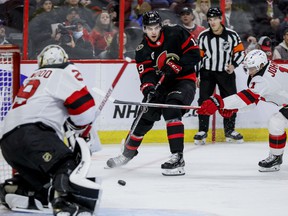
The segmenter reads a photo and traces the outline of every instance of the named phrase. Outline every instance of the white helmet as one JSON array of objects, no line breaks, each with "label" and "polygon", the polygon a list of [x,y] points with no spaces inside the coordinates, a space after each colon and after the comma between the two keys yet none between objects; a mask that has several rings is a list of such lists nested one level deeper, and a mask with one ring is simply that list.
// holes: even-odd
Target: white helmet
[{"label": "white helmet", "polygon": [[261,50],[257,49],[253,49],[255,50],[250,51],[246,56],[244,60],[244,67],[248,69],[251,68],[256,68],[258,72],[260,69],[261,64],[267,65],[268,61],[266,53]]},{"label": "white helmet", "polygon": [[68,61],[68,56],[64,49],[62,47],[52,44],[54,45],[50,45],[46,46],[38,56],[37,58],[38,66],[41,67],[48,65],[60,64],[64,63]]}]

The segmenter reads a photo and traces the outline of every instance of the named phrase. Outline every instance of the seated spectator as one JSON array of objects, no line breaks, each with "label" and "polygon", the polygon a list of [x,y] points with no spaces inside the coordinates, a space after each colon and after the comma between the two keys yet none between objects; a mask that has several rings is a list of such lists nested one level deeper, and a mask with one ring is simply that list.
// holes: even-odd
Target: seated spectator
[{"label": "seated spectator", "polygon": [[[116,33],[114,36],[110,45],[107,49],[99,54],[98,58],[103,59],[118,59],[119,57],[119,33]],[[128,57],[132,59],[136,58],[135,57],[135,49],[133,49],[130,45],[130,40],[129,36],[125,33],[124,32],[123,39],[123,58]]]},{"label": "seated spectator", "polygon": [[182,9],[180,13],[180,19],[183,27],[189,31],[190,33],[197,42],[198,36],[205,28],[201,26],[199,26],[194,23],[195,17],[191,8],[187,7],[182,8]]},{"label": "seated spectator", "polygon": [[7,40],[6,35],[5,25],[4,21],[0,20],[0,45],[11,44],[11,42]]},{"label": "seated spectator", "polygon": [[[23,0],[10,0],[6,2],[5,1],[7,15],[8,21],[7,26],[14,29],[14,32],[22,32],[23,30],[23,13],[24,5]],[[0,13],[1,14],[4,12],[2,11]]]},{"label": "seated spectator", "polygon": [[[118,27],[119,25],[119,11],[120,9],[119,0],[118,1],[114,0],[111,0],[109,4],[108,4],[106,8],[108,12],[109,13],[113,23],[114,23],[114,25]],[[125,0],[124,14],[124,18],[125,22],[124,25],[127,26],[129,22],[132,10],[132,4],[136,4],[136,2],[134,3],[132,3],[136,0]]]},{"label": "seated spectator", "polygon": [[[72,24],[72,20],[77,19],[81,19],[80,16],[79,10],[76,8],[70,8],[67,12],[65,21],[62,23],[66,26],[68,26],[72,25],[71,22]],[[85,20],[84,27],[85,29],[90,32],[91,30],[90,26],[88,25],[86,21]]]},{"label": "seated spectator", "polygon": [[91,9],[87,7],[83,7],[83,6],[84,5],[80,4],[80,0],[65,0],[64,4],[60,6],[58,10],[58,14],[62,21],[63,23],[66,18],[65,16],[66,16],[70,8],[77,8],[79,14],[81,19],[85,20],[89,27],[92,28],[93,26],[93,13],[92,9]]},{"label": "seated spectator", "polygon": [[86,7],[87,7],[93,11],[92,13],[94,14],[98,14],[101,13],[101,12],[103,8],[107,8],[109,4],[112,1],[110,0],[80,0],[80,4],[81,4]]},{"label": "seated spectator", "polygon": [[194,0],[172,0],[172,2],[170,6],[170,10],[174,11],[175,14],[180,14],[182,8],[186,7],[191,8],[195,7],[194,6]]},{"label": "seated spectator", "polygon": [[110,16],[112,23],[113,21],[114,26],[117,26],[118,28],[119,24],[119,2],[111,1],[107,7],[107,10]]},{"label": "seated spectator", "polygon": [[279,59],[284,60],[288,60],[288,27],[284,30],[283,35],[283,40],[279,45],[274,48],[273,57],[272,59],[274,60]]},{"label": "seated spectator", "polygon": [[91,4],[92,6],[92,1],[90,0],[80,0],[80,4],[84,7],[91,8],[92,7]]},{"label": "seated spectator", "polygon": [[97,16],[95,23],[95,25],[90,34],[90,41],[94,48],[94,55],[97,56],[103,51],[111,44],[113,36],[117,31],[112,22],[110,16],[107,11],[102,11],[102,13]]},{"label": "seated spectator", "polygon": [[282,42],[283,38],[283,33],[286,29],[288,26],[288,0],[282,0],[279,5],[279,8],[281,8],[283,13],[284,17],[282,21],[279,26],[277,33],[277,40],[280,44]]},{"label": "seated spectator", "polygon": [[[34,16],[34,15],[38,13],[37,11],[42,10],[42,3],[41,1],[43,0],[29,0],[29,16],[30,18]],[[62,3],[62,0],[53,0],[53,7],[57,9],[59,4],[60,4],[61,1]]]},{"label": "seated spectator", "polygon": [[277,2],[272,0],[250,0],[249,2],[251,6],[252,21],[251,22],[253,29],[254,35],[255,33],[256,38],[260,38],[261,36],[268,35],[271,39],[273,43],[274,46],[275,42],[277,45],[276,37],[276,33],[279,27],[280,23],[283,19],[284,18],[283,14],[278,7]]},{"label": "seated spectator", "polygon": [[140,4],[139,2],[134,9],[134,14],[131,15],[129,19],[130,19],[132,23],[133,22],[140,26],[141,28],[142,26],[142,15],[146,12],[151,11],[152,9],[151,5],[147,2],[143,2]]},{"label": "seated spectator", "polygon": [[245,13],[242,9],[238,8],[234,5],[232,0],[226,0],[225,3],[225,17],[224,15],[225,21],[225,26],[237,32],[241,39],[245,47],[247,47],[248,46],[247,41],[248,37],[254,35],[250,21],[248,18],[248,13]]},{"label": "seated spectator", "polygon": [[202,26],[206,28],[208,27],[207,17],[206,15],[208,11],[208,10],[211,6],[211,1],[209,0],[197,0],[196,2],[195,11],[193,11],[193,13],[195,17],[195,21],[194,21],[198,26]]},{"label": "seated spectator", "polygon": [[262,36],[258,41],[258,43],[260,47],[260,49],[266,53],[268,59],[271,60],[272,60],[272,42],[271,38],[270,38],[267,36]]},{"label": "seated spectator", "polygon": [[152,9],[153,10],[159,8],[169,8],[172,2],[172,0],[145,0],[145,2],[147,2],[151,5]]},{"label": "seated spectator", "polygon": [[72,21],[72,26],[76,26],[72,28],[72,32],[67,31],[67,33],[62,34],[62,38],[60,38],[59,43],[60,41],[59,45],[66,51],[69,56],[70,59],[90,59],[94,58],[92,44],[91,44],[89,39],[90,39],[88,31],[84,28],[86,21],[77,18]]},{"label": "seated spectator", "polygon": [[174,12],[168,8],[159,8],[155,10],[159,13],[159,14],[162,19],[162,25],[169,25],[178,24],[178,18]]},{"label": "seated spectator", "polygon": [[38,10],[38,11],[29,22],[29,38],[31,42],[32,50],[33,51],[29,53],[29,58],[33,59],[37,57],[37,55],[41,52],[43,48],[50,44],[56,43],[55,42],[52,27],[52,25],[60,22],[60,20],[59,20],[53,4],[52,0],[41,0],[41,10]]}]

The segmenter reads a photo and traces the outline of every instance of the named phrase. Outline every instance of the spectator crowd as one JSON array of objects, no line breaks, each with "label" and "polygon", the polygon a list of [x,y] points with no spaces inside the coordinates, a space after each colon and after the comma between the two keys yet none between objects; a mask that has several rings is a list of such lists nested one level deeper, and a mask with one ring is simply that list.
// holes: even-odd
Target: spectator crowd
[{"label": "spectator crowd", "polygon": [[[40,50],[49,44],[61,45],[72,59],[117,59],[119,55],[119,0],[29,0],[29,27],[28,55],[29,59],[35,59]],[[247,1],[233,0],[225,0],[225,11],[223,11],[223,23],[226,27],[235,31],[239,34],[247,52],[254,48],[262,49],[270,59],[288,59],[288,0],[251,0]],[[124,17],[123,56],[135,57],[134,51],[142,38],[142,14],[151,10],[157,10],[162,17],[163,25],[172,25],[177,24],[181,25],[189,31],[196,41],[200,33],[209,27],[206,14],[210,6],[219,6],[219,2],[210,0],[126,0],[124,9],[125,13]],[[22,47],[23,19],[23,1],[17,0],[4,1],[0,3],[1,14],[0,19],[0,44],[15,43]]]}]

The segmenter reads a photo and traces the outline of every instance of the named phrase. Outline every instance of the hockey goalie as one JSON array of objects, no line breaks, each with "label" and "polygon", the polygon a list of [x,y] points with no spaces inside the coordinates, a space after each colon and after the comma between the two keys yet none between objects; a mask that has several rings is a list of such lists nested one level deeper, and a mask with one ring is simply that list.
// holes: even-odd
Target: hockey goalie
[{"label": "hockey goalie", "polygon": [[[87,87],[84,83],[81,75],[76,66],[69,62],[66,52],[59,45],[49,45],[38,55],[38,63],[39,67],[30,77],[25,80],[18,93],[10,110],[4,120],[4,130],[0,136],[0,143],[2,152],[5,159],[18,173],[0,185],[0,197],[1,203],[11,210],[26,212],[49,212],[55,215],[93,215],[98,205],[101,193],[101,186],[92,179],[87,178],[91,157],[89,146],[91,142],[90,129],[95,117],[96,109],[95,102]],[[69,142],[65,144],[63,140],[65,132]]]}]

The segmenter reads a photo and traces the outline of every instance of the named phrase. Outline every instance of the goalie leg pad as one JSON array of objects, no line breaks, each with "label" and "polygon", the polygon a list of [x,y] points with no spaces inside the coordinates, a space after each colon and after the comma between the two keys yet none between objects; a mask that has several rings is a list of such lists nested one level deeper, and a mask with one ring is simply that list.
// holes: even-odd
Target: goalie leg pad
[{"label": "goalie leg pad", "polygon": [[[101,187],[99,184],[95,183],[95,188],[86,188],[83,186],[73,184],[73,189],[74,187],[77,191],[77,193],[72,193],[71,197],[71,201],[83,207],[92,213],[94,213],[97,209],[99,205],[100,200],[102,193]],[[87,181],[91,181],[89,180],[87,179]]]},{"label": "goalie leg pad", "polygon": [[5,197],[5,201],[9,209],[13,210],[11,211],[24,212],[30,212],[48,213],[52,213],[52,210],[47,207],[44,207],[42,203],[33,196],[33,194],[32,194],[29,196],[24,196],[16,194],[7,194]]},{"label": "goalie leg pad", "polygon": [[97,204],[101,196],[101,187],[99,183],[94,182],[89,179],[87,179],[87,174],[89,170],[91,159],[89,148],[87,146],[85,141],[81,138],[77,138],[77,142],[79,145],[81,150],[81,154],[82,158],[80,163],[76,168],[71,174],[69,178],[71,186],[79,193],[72,193],[73,201],[79,204],[92,211],[93,212],[96,210]]},{"label": "goalie leg pad", "polygon": [[34,192],[33,190],[29,189],[29,186],[20,175],[15,175],[13,178],[7,179],[4,183],[0,184],[0,198],[1,204],[2,204],[8,208],[11,208],[7,202],[6,201],[6,197],[8,196],[15,195],[15,197],[20,196],[26,197],[27,199],[31,197],[31,199],[40,200],[38,201],[42,204],[40,205],[46,207],[48,206],[48,198],[50,191],[51,187],[50,182],[43,186],[43,187],[40,191]]},{"label": "goalie leg pad", "polygon": [[88,215],[92,215],[95,211],[98,206],[98,201],[101,196],[101,185],[87,178],[87,174],[91,163],[91,158],[90,151],[83,138],[78,137],[80,138],[76,138],[76,142],[80,149],[81,155],[81,161],[77,166],[72,172],[69,177],[69,179],[65,178],[66,185],[68,179],[70,188],[64,193],[56,190],[57,197],[52,201],[53,210],[55,215],[67,213],[65,214],[70,215],[78,215],[83,214]]}]

